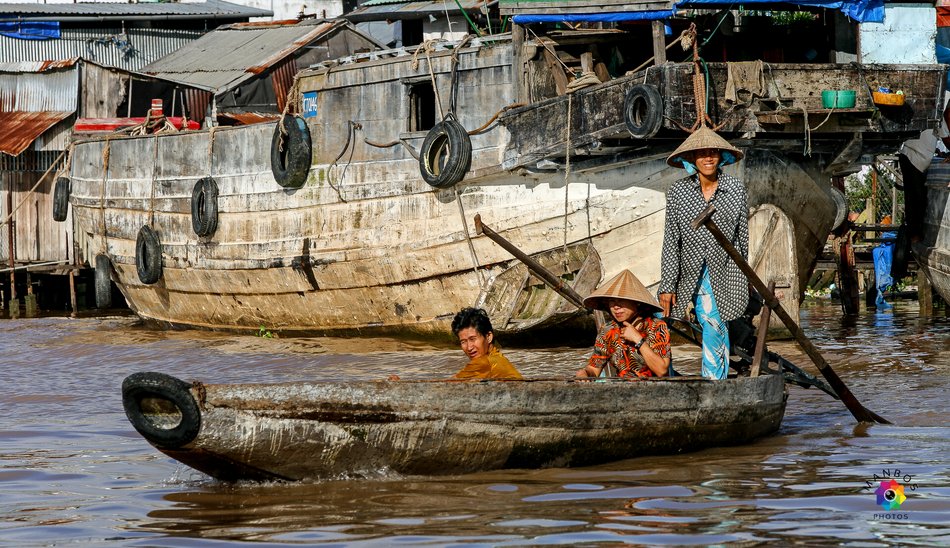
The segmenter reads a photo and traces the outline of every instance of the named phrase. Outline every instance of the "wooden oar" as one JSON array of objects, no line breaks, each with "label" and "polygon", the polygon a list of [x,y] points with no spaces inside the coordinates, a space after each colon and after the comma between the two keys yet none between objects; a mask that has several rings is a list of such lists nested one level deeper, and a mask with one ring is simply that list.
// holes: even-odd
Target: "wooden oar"
[{"label": "wooden oar", "polygon": [[557,293],[579,308],[593,315],[598,332],[602,326],[603,321],[599,314],[584,305],[582,296],[577,293],[573,288],[564,284],[562,279],[551,272],[546,268],[482,222],[480,214],[476,214],[474,219],[476,234],[483,234],[509,252]]},{"label": "wooden oar", "polygon": [[788,313],[784,310],[779,301],[757,275],[753,269],[731,243],[712,220],[712,216],[715,211],[714,205],[710,204],[690,224],[697,231],[700,226],[705,226],[741,270],[763,298],[765,303],[782,321],[805,352],[812,360],[848,409],[859,422],[875,422],[887,424],[891,423],[863,406],[825,360],[818,350]]}]

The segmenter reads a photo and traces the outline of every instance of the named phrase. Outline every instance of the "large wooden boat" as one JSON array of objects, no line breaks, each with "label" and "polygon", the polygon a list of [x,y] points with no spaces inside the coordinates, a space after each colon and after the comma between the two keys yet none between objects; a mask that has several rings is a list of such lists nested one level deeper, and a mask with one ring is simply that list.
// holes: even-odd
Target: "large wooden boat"
[{"label": "large wooden boat", "polygon": [[911,247],[918,264],[927,277],[932,287],[946,302],[950,302],[950,163],[944,162],[942,158],[936,158],[927,172],[926,187],[926,209],[924,213],[924,226],[923,237]]},{"label": "large wooden boat", "polygon": [[[182,326],[309,333],[390,332],[424,334],[443,333],[454,311],[477,302],[495,303],[498,332],[529,331],[578,316],[528,274],[511,274],[512,256],[472,230],[475,214],[527,253],[546,261],[582,294],[597,284],[597,279],[630,267],[650,288],[658,285],[666,189],[685,172],[666,166],[665,159],[697,119],[696,63],[669,63],[614,75],[586,52],[632,47],[625,32],[555,31],[535,39],[520,33],[361,54],[316,66],[297,75],[285,121],[134,137],[114,136],[78,142],[71,151],[70,200],[81,250],[87,257],[102,256],[131,308],[145,319]],[[727,169],[747,184],[750,210],[750,262],[764,279],[778,282],[783,306],[795,316],[804,285],[831,227],[845,215],[829,186],[829,177],[853,170],[873,152],[894,150],[903,139],[935,124],[945,69],[938,65],[764,64],[761,96],[738,100],[726,91],[735,85],[731,63],[707,63],[708,113],[723,135],[747,152],[744,161]],[[908,101],[898,112],[879,109],[864,90],[877,81],[903,90]],[[824,108],[821,89],[857,89],[857,103],[851,108]],[[573,58],[593,62],[596,84],[574,88],[577,79],[562,68]],[[453,133],[452,119],[471,136]]]},{"label": "large wooden boat", "polygon": [[635,381],[613,379],[603,382],[556,380],[497,381],[386,381],[216,385],[185,381],[159,373],[135,373],[123,381],[123,405],[132,424],[155,448],[195,469],[222,480],[298,480],[379,476],[389,474],[456,474],[493,469],[590,465],[649,454],[671,454],[713,446],[741,444],[778,430],[785,411],[787,392],[782,375],[736,378],[720,381],[681,377]]}]

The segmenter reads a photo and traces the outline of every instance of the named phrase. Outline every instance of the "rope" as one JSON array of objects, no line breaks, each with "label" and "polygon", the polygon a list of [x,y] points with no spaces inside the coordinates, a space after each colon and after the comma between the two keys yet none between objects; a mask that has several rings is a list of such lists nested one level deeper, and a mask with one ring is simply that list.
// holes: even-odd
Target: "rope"
[{"label": "rope", "polygon": [[457,71],[460,60],[459,57],[460,50],[466,46],[473,38],[473,35],[467,34],[461,41],[457,43],[451,54],[452,64],[450,83],[450,104],[449,108],[451,113],[454,115],[457,107],[457,96],[458,80]]},{"label": "rope", "polygon": [[477,135],[481,133],[487,129],[500,115],[508,110],[519,107],[526,106],[526,103],[519,102],[510,104],[504,107],[498,111],[484,124],[480,127],[474,130],[468,132],[469,135]]},{"label": "rope", "polygon": [[565,181],[564,208],[563,239],[564,261],[565,272],[567,271],[568,263],[567,245],[568,235],[568,218],[569,196],[569,181],[571,168],[570,163],[571,141],[571,126],[572,100],[573,94],[568,94],[566,134],[566,151],[565,172],[564,183]]},{"label": "rope", "polygon": [[578,90],[594,85],[601,84],[600,80],[594,72],[585,72],[579,77],[574,78],[567,86],[566,92],[570,94]]},{"label": "rope", "polygon": [[149,225],[154,227],[155,203],[155,198],[156,178],[155,173],[158,167],[158,141],[157,136],[153,138],[154,142],[153,163],[153,169],[150,188],[149,220]]},{"label": "rope", "polygon": [[431,83],[436,101],[439,114],[444,120],[446,115],[442,107],[440,96],[433,70],[430,53],[434,50],[434,45],[444,40],[440,39],[430,39],[422,43],[414,52],[410,66],[414,70],[418,70],[419,61],[418,57],[420,52],[424,52],[426,56]]},{"label": "rope", "polygon": [[481,288],[485,288],[485,280],[482,271],[478,269],[480,265],[477,256],[467,223],[463,205],[461,201],[461,194],[457,185],[454,188],[458,207],[470,253],[473,264],[473,270],[477,276],[478,276]]},{"label": "rope", "polygon": [[103,237],[103,253],[108,254],[108,239],[105,218],[105,210],[104,206],[105,202],[106,184],[110,158],[111,139],[107,137],[105,143],[102,155],[102,176],[100,188],[100,201],[99,205],[100,215],[100,227]]},{"label": "rope", "polygon": [[293,83],[288,91],[283,110],[277,124],[279,135],[277,145],[280,152],[284,152],[284,143],[286,134],[286,130],[283,123],[286,115],[290,112],[290,108],[293,104],[295,113],[298,109],[299,95],[299,78],[301,73],[299,71],[294,77]]},{"label": "rope", "polygon": [[804,154],[807,156],[811,156],[812,152],[811,141],[811,132],[817,130],[827,122],[834,111],[834,109],[829,109],[825,119],[815,127],[811,128],[808,122],[808,115],[807,110],[803,104],[802,109],[804,116],[804,124],[806,137],[805,142]]},{"label": "rope", "polygon": [[61,152],[59,156],[57,157],[46,171],[20,201],[15,208],[13,208],[0,224],[0,226],[9,223],[16,212],[45,179],[64,155],[69,151],[71,151],[73,145],[70,145],[68,149]]},{"label": "rope", "polygon": [[208,172],[209,176],[213,176],[213,147],[215,138],[215,134],[218,126],[212,126],[209,130],[208,155]]},{"label": "rope", "polygon": [[[348,128],[346,141],[342,150],[330,164],[327,169],[327,180],[329,185],[336,191],[341,202],[346,202],[341,190],[343,178],[348,167],[352,160],[352,157],[355,150],[355,146],[351,147],[356,131],[362,130],[362,125],[352,120],[348,120]],[[346,154],[347,150],[350,150],[350,155],[346,163],[336,186],[335,187],[331,176],[331,172],[333,168],[342,157]]]}]

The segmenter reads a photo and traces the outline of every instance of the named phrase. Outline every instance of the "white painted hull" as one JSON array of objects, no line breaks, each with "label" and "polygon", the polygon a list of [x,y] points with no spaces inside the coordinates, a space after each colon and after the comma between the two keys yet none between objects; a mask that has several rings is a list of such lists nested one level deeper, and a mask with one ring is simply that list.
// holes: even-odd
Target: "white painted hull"
[{"label": "white painted hull", "polygon": [[[665,165],[666,152],[637,153],[613,164],[574,170],[566,177],[564,171],[502,170],[511,136],[503,126],[473,138],[473,161],[465,180],[452,189],[436,190],[421,180],[418,162],[401,147],[380,149],[358,142],[348,158],[335,164],[349,116],[377,117],[378,124],[363,123],[366,138],[384,142],[379,132],[399,117],[372,103],[366,72],[332,73],[344,90],[364,94],[352,99],[354,113],[338,113],[321,103],[321,111],[335,114],[307,121],[314,141],[313,160],[306,183],[298,190],[280,188],[270,170],[270,146],[274,123],[79,143],[72,153],[70,201],[85,257],[108,254],[115,268],[115,279],[131,308],[144,318],[177,325],[219,329],[320,333],[376,329],[402,333],[444,333],[454,312],[475,303],[485,282],[512,262],[511,255],[474,231],[475,214],[526,253],[538,253],[589,239],[601,257],[605,278],[627,267],[654,289],[659,280],[666,188],[684,172]],[[746,160],[728,169],[747,183],[751,215],[750,259],[763,278],[789,286],[780,292],[783,307],[797,317],[799,295],[836,214],[832,200],[806,171],[778,153],[749,149]],[[209,238],[196,237],[191,224],[191,194],[197,179],[211,175],[219,188],[217,231]],[[151,225],[161,240],[163,275],[155,285],[141,284],[135,268],[136,235],[143,225]],[[478,127],[491,113],[463,86],[458,115],[465,127]],[[493,109],[511,102],[510,78],[500,77],[484,92]],[[495,74],[511,62],[503,47],[478,56]],[[386,65],[387,85],[402,85],[398,69]],[[301,86],[329,86],[330,76],[316,75]],[[424,133],[406,137],[418,146]],[[449,69],[446,63],[435,67],[444,75]],[[424,62],[415,74],[428,75]]]}]

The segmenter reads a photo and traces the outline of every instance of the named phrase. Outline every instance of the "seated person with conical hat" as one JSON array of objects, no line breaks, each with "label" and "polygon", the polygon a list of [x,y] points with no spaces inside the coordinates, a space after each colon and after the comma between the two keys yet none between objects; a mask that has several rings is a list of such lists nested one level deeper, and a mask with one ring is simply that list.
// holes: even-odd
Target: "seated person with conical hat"
[{"label": "seated person with conical hat", "polygon": [[585,367],[577,371],[576,377],[581,378],[601,376],[604,368],[608,368],[608,376],[615,374],[621,377],[660,377],[669,376],[671,357],[669,330],[665,322],[652,316],[661,309],[655,298],[629,270],[624,270],[598,288],[584,300],[584,305],[590,308],[609,312],[611,319],[602,328],[596,339],[593,352]]}]

